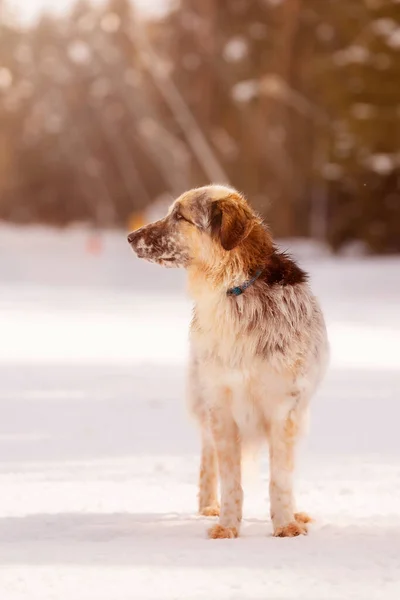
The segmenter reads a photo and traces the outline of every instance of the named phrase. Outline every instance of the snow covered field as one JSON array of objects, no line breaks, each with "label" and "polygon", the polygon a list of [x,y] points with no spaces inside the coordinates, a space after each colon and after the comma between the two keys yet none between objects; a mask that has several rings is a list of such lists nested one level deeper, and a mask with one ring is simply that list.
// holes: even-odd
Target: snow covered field
[{"label": "snow covered field", "polygon": [[267,463],[263,455],[259,472],[245,482],[245,517],[240,540],[207,540],[205,533],[210,520],[195,516],[199,443],[197,432],[184,410],[184,378],[190,305],[184,296],[184,274],[139,262],[131,253],[123,235],[106,234],[101,256],[85,253],[85,235],[78,229],[65,234],[41,229],[0,228],[0,600],[292,600],[400,599],[400,259],[303,259],[326,314],[332,346],[332,369],[314,401],[310,434],[303,444],[298,472],[299,509],[308,511],[317,519],[306,538],[272,539],[267,499]]}]

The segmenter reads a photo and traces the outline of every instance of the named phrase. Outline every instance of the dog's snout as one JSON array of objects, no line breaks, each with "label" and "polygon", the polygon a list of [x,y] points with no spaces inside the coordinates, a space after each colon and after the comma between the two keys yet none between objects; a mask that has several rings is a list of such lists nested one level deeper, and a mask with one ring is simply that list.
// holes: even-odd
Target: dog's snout
[{"label": "dog's snout", "polygon": [[143,230],[142,232],[141,228],[130,233],[127,237],[128,242],[132,248],[139,258],[143,257],[143,248],[144,244],[143,235]]},{"label": "dog's snout", "polygon": [[137,231],[136,231],[129,233],[129,235],[127,237],[128,242],[131,244],[135,241],[135,239],[137,236]]}]

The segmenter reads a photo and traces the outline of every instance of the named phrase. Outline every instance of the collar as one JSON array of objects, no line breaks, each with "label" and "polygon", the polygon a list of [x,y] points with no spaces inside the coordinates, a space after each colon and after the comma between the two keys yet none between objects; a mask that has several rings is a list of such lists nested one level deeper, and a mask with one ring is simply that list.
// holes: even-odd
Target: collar
[{"label": "collar", "polygon": [[259,269],[252,278],[246,281],[242,284],[241,285],[230,288],[227,291],[227,295],[230,296],[238,296],[244,293],[245,290],[249,287],[259,278],[263,271],[263,269]]}]

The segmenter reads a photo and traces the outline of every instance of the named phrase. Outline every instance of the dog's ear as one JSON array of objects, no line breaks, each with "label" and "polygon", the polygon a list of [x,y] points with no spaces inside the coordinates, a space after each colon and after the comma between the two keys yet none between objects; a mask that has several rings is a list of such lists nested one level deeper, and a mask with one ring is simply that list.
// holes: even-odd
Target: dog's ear
[{"label": "dog's ear", "polygon": [[211,220],[210,218],[212,236],[219,238],[222,247],[227,251],[231,250],[240,244],[247,236],[251,229],[251,213],[246,207],[231,199],[230,198],[213,201],[211,207]]}]

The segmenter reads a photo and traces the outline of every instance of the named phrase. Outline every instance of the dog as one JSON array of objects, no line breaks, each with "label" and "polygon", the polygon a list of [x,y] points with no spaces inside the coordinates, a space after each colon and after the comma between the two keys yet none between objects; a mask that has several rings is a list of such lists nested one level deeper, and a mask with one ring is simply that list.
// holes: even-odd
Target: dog
[{"label": "dog", "polygon": [[[241,456],[246,447],[267,441],[269,446],[270,472],[270,509],[274,536],[292,537],[307,533],[307,523],[312,519],[305,513],[297,512],[293,492],[293,475],[296,444],[306,424],[310,400],[326,371],[329,349],[323,314],[307,282],[307,275],[287,254],[279,251],[272,239],[269,229],[252,209],[243,195],[233,188],[219,185],[210,185],[188,191],[173,202],[165,218],[145,226],[129,234],[128,241],[138,257],[168,267],[182,267],[187,270],[189,292],[195,302],[190,331],[189,400],[191,409],[201,427],[202,446],[199,485],[199,511],[201,515],[219,516],[219,522],[209,529],[209,538],[237,538],[242,517]],[[220,482],[221,502],[217,499],[218,473]]]}]

